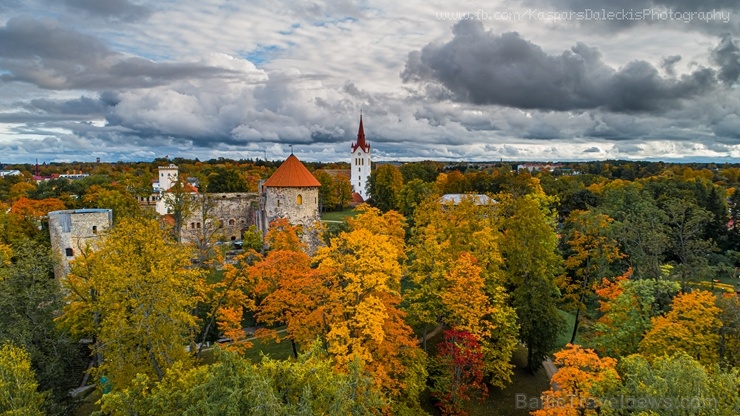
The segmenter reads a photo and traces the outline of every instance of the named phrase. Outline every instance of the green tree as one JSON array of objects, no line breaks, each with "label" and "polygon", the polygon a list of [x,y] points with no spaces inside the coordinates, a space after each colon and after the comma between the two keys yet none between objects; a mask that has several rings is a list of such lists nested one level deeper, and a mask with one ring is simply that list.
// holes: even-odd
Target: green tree
[{"label": "green tree", "polygon": [[333,371],[331,361],[318,346],[314,347],[294,361],[272,360],[266,357],[259,364],[253,364],[233,353],[223,352],[217,353],[217,363],[189,369],[174,366],[160,383],[154,383],[145,375],[138,375],[132,388],[105,395],[102,400],[102,411],[113,416],[182,414],[187,415],[205,415],[209,414],[271,416],[314,415],[380,415],[388,402],[380,395],[372,380],[362,368],[362,364],[356,360],[351,363],[346,373]]},{"label": "green tree", "polygon": [[532,197],[522,197],[506,200],[504,210],[502,249],[504,257],[504,273],[512,290],[512,302],[518,318],[520,338],[528,348],[527,368],[533,372],[540,368],[544,359],[554,347],[565,323],[558,313],[556,304],[559,292],[555,282],[556,277],[562,269],[562,257],[556,252],[558,243],[554,216],[546,206],[541,206],[539,201]]},{"label": "green tree", "polygon": [[710,416],[728,416],[737,415],[740,410],[740,397],[736,394],[740,386],[740,373],[737,369],[727,372],[706,369],[696,360],[683,352],[670,356],[658,357],[652,362],[639,355],[632,355],[621,360],[617,368],[622,378],[622,385],[609,388],[605,393],[600,408],[602,414],[607,416],[633,414],[662,416],[685,415]]},{"label": "green tree", "polygon": [[413,179],[406,183],[400,191],[398,197],[398,208],[400,212],[408,218],[412,218],[417,206],[419,205],[432,194],[432,184],[425,182],[420,179]]},{"label": "green tree", "polygon": [[5,251],[6,260],[0,267],[0,307],[3,312],[0,316],[0,343],[11,343],[25,350],[30,356],[31,364],[39,383],[39,391],[51,391],[50,399],[46,411],[51,414],[63,414],[69,411],[70,404],[68,392],[79,380],[74,375],[74,368],[82,366],[81,358],[77,346],[70,338],[69,334],[57,327],[54,320],[63,306],[62,292],[59,283],[53,278],[53,265],[50,248],[28,240],[15,241],[12,253],[12,263],[9,249]]},{"label": "green tree", "polygon": [[656,204],[652,196],[644,190],[639,183],[626,183],[622,181],[614,181],[603,190],[602,202],[597,211],[614,219],[611,236],[618,241],[623,252],[627,255],[626,260],[629,266],[632,267],[635,278],[650,278],[657,279],[662,277],[661,267],[665,262],[665,255],[666,249],[669,245],[669,239],[665,223],[667,219],[665,214]]},{"label": "green tree", "polygon": [[679,263],[677,268],[682,288],[685,289],[687,279],[694,279],[699,280],[708,276],[710,272],[707,255],[711,252],[716,250],[716,246],[713,241],[704,239],[705,228],[713,216],[710,212],[689,201],[677,198],[668,200],[665,207],[672,251],[677,258]]},{"label": "green tree", "polygon": [[42,412],[45,396],[37,391],[37,384],[31,366],[31,360],[29,354],[23,349],[10,344],[4,344],[0,349],[0,411],[3,415],[14,416],[39,416],[45,414]]},{"label": "green tree", "polygon": [[219,166],[214,168],[208,172],[206,190],[207,193],[212,193],[248,192],[248,184],[243,174],[235,168],[229,167],[223,167]]},{"label": "green tree", "polygon": [[680,285],[676,282],[668,280],[647,279],[631,280],[627,278],[629,273],[612,282],[604,278],[602,285],[596,292],[601,298],[599,311],[603,314],[593,326],[594,336],[593,341],[599,354],[616,358],[637,353],[639,343],[646,332],[650,329],[651,319],[664,314],[669,311],[673,299],[680,290]]},{"label": "green tree", "polygon": [[370,180],[368,185],[371,196],[371,200],[374,206],[378,207],[381,211],[386,212],[390,210],[394,210],[398,208],[398,196],[403,186],[403,178],[401,173],[395,166],[386,164],[378,166],[375,171],[371,174]]}]

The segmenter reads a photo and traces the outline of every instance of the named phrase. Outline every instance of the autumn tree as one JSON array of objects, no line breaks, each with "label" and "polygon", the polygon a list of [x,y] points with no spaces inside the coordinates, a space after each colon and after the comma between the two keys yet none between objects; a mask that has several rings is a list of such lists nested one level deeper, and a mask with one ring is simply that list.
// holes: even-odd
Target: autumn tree
[{"label": "autumn tree", "polygon": [[710,292],[698,290],[693,292],[680,294],[674,298],[670,311],[663,316],[657,316],[651,320],[651,327],[639,344],[639,351],[649,359],[682,351],[698,361],[707,368],[716,365],[718,361],[719,330],[722,324],[718,317],[720,310],[715,304],[717,298]]},{"label": "autumn tree", "polygon": [[432,375],[433,383],[432,394],[438,401],[438,405],[444,415],[465,415],[463,405],[472,398],[476,397],[482,400],[487,396],[487,389],[484,379],[484,361],[482,348],[477,337],[469,332],[452,329],[443,331],[444,340],[438,347],[438,352],[433,363],[434,371]]},{"label": "autumn tree", "polygon": [[130,385],[137,373],[147,374],[162,379],[167,369],[177,362],[188,363],[189,357],[185,349],[194,334],[196,319],[191,313],[195,305],[196,288],[202,273],[190,267],[190,253],[165,238],[156,220],[123,220],[107,234],[96,252],[90,253],[73,263],[71,271],[64,283],[69,293],[61,322],[80,336],[96,337],[95,352],[102,355],[96,374],[108,377],[115,389],[123,389]]},{"label": "autumn tree", "polygon": [[[508,296],[504,287],[504,280],[500,269],[502,261],[498,245],[500,236],[496,203],[477,205],[473,197],[464,198],[456,204],[452,203],[443,204],[437,199],[431,198],[423,203],[416,211],[412,242],[410,276],[413,286],[405,295],[404,303],[411,322],[422,329],[422,340],[426,340],[427,331],[435,326],[456,325],[479,336],[484,347],[487,374],[491,376],[491,384],[503,386],[508,382],[511,372],[510,358],[516,345],[517,328],[515,311],[508,304]],[[463,297],[465,301],[456,300],[457,295]]]},{"label": "autumn tree", "polygon": [[45,395],[38,392],[34,373],[31,368],[31,360],[29,354],[22,348],[9,344],[3,344],[0,348],[0,411],[4,415],[40,416],[44,414],[43,410],[44,406]]},{"label": "autumn tree", "polygon": [[394,404],[395,413],[401,411],[402,407],[410,410],[418,406],[417,397],[423,388],[426,375],[423,365],[426,355],[418,348],[411,329],[404,321],[405,314],[399,309],[402,266],[398,261],[404,257],[403,229],[400,215],[392,212],[381,215],[378,209],[369,209],[357,216],[351,223],[351,230],[332,238],[329,246],[320,248],[314,260],[326,277],[323,283],[329,292],[325,312],[321,318],[329,331],[323,335],[330,354],[340,368],[345,368],[355,359],[360,359],[385,393],[396,400]]},{"label": "autumn tree", "polygon": [[542,393],[542,409],[532,412],[532,416],[597,416],[600,404],[598,400],[606,392],[613,391],[619,387],[620,377],[616,370],[617,360],[607,357],[601,358],[592,350],[583,348],[577,345],[569,344],[562,351],[555,353],[554,364],[558,367],[558,371],[551,378],[551,389]]},{"label": "autumn tree", "polygon": [[516,316],[513,309],[507,305],[508,297],[502,286],[491,297],[486,293],[484,280],[481,275],[481,268],[475,264],[477,260],[468,253],[462,253],[447,276],[447,286],[440,295],[445,311],[443,322],[450,326],[469,333],[480,340],[482,353],[485,359],[483,369],[490,377],[491,384],[501,386],[508,381],[511,370],[510,359],[516,346],[517,333]]},{"label": "autumn tree", "polygon": [[680,290],[680,286],[676,281],[651,279],[630,280],[631,270],[613,281],[603,278],[602,283],[596,291],[601,300],[599,310],[602,316],[593,324],[594,337],[592,341],[596,347],[596,351],[600,354],[616,358],[637,353],[639,344],[646,332],[650,329],[651,319],[662,315],[669,311],[673,299]]},{"label": "autumn tree", "polygon": [[93,208],[99,208],[112,209],[113,213],[113,218],[116,222],[124,218],[137,218],[142,216],[142,211],[136,199],[130,193],[116,189],[107,189],[97,185],[93,185],[87,191],[83,198],[86,207]]},{"label": "autumn tree", "polygon": [[550,211],[546,201],[532,196],[519,197],[504,200],[503,238],[501,244],[504,260],[504,273],[512,294],[512,303],[516,310],[520,338],[528,349],[527,368],[533,372],[540,368],[543,361],[554,347],[565,323],[559,314],[556,303],[559,299],[559,291],[555,283],[556,277],[562,270],[562,258],[557,252],[558,239],[556,234],[554,213]]},{"label": "autumn tree", "polygon": [[587,297],[594,293],[595,284],[610,274],[609,265],[623,257],[619,250],[619,245],[611,236],[609,229],[612,219],[604,214],[600,214],[589,211],[573,211],[568,221],[571,232],[566,242],[572,251],[564,263],[570,274],[560,283],[565,292],[564,299],[568,302],[569,306],[577,312],[570,342],[575,343],[581,314],[584,310]]},{"label": "autumn tree", "polygon": [[260,298],[256,316],[259,321],[271,326],[282,324],[286,325],[287,338],[291,340],[294,356],[298,356],[297,342],[309,346],[318,335],[326,331],[321,317],[326,313],[324,305],[328,298],[328,292],[323,284],[322,274],[319,270],[311,268],[311,259],[303,250],[304,246],[297,237],[295,228],[283,219],[274,221],[268,232],[267,240],[272,242],[271,248],[265,257],[251,266],[247,273],[253,282],[255,296]]}]

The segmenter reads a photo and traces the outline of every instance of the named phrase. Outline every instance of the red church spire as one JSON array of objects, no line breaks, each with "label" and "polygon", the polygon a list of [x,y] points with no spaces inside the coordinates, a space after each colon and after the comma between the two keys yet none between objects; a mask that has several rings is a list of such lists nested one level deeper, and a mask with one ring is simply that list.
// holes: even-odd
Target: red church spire
[{"label": "red church spire", "polygon": [[354,153],[358,147],[362,149],[365,153],[369,152],[370,146],[366,143],[365,139],[365,135],[363,125],[362,114],[361,112],[359,127],[357,137],[357,143],[352,145],[352,153]]}]

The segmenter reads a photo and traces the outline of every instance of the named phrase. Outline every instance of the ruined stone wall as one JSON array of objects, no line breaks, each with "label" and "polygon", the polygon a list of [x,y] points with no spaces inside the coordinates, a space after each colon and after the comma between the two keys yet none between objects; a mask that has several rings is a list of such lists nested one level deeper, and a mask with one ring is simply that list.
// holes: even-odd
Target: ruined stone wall
[{"label": "ruined stone wall", "polygon": [[[248,193],[218,193],[205,195],[201,194],[196,197],[194,209],[184,222],[181,239],[186,243],[198,241],[204,228],[210,231],[215,230],[214,241],[223,240],[230,241],[241,240],[243,232],[251,225],[255,225],[256,213],[259,208],[259,195],[255,193]],[[205,219],[201,205],[203,198],[207,198],[206,203],[210,205],[209,212]]]},{"label": "ruined stone wall", "polygon": [[53,211],[48,214],[51,244],[55,262],[54,272],[57,279],[61,278],[69,274],[69,261],[79,254],[88,244],[93,248],[103,232],[112,226],[112,209],[80,209],[78,210],[71,210]]}]

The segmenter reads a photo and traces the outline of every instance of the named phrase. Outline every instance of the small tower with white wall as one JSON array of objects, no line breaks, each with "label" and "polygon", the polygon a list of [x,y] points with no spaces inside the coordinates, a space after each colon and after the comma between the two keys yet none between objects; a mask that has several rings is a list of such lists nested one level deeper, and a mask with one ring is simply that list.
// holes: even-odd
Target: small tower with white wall
[{"label": "small tower with white wall", "polygon": [[171,164],[167,166],[158,166],[159,176],[159,188],[161,192],[169,190],[178,180],[178,168],[175,164]]},{"label": "small tower with white wall", "polygon": [[368,199],[370,195],[366,188],[370,178],[371,172],[371,162],[370,145],[366,143],[363,125],[362,115],[361,113],[359,127],[357,138],[357,142],[352,144],[351,149],[351,184],[354,192],[358,193],[364,200]]}]

